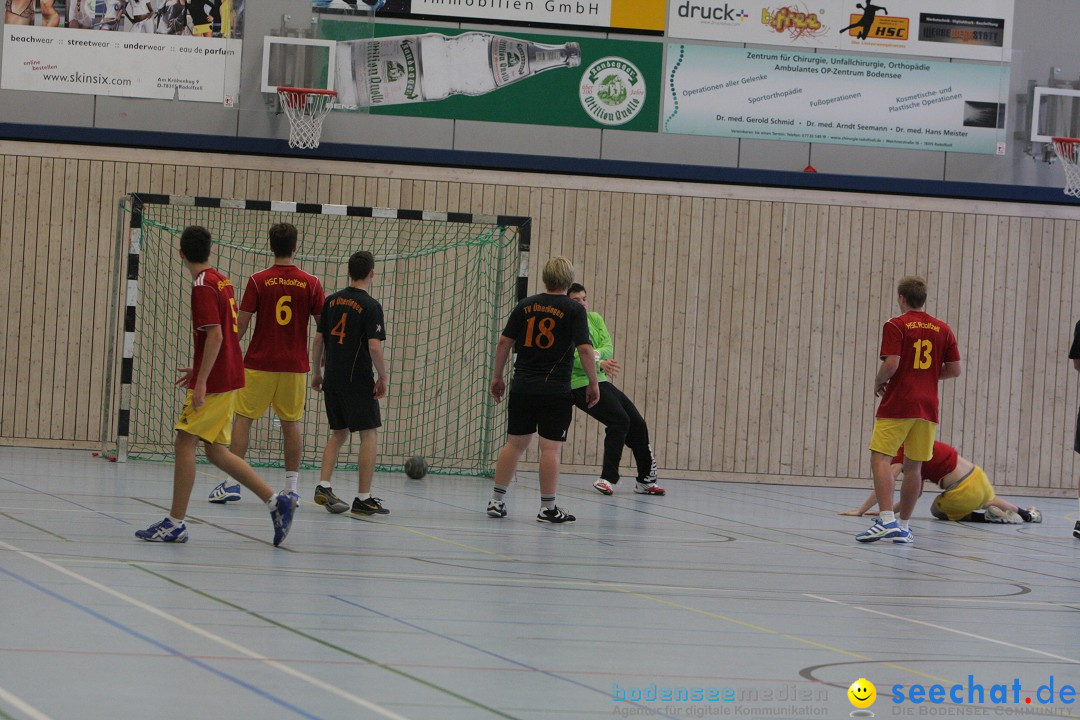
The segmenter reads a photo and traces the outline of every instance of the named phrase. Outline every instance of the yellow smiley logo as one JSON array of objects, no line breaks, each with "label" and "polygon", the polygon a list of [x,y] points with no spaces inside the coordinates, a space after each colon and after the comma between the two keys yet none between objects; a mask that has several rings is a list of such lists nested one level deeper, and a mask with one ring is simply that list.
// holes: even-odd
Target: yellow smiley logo
[{"label": "yellow smiley logo", "polygon": [[860,678],[852,684],[848,689],[848,698],[852,705],[857,708],[867,708],[871,706],[876,699],[876,688],[872,683],[864,678]]}]

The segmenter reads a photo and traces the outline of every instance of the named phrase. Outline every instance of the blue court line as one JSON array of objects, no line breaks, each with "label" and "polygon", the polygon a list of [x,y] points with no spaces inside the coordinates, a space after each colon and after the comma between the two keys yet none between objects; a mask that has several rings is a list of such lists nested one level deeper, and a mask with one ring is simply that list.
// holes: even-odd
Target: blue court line
[{"label": "blue court line", "polygon": [[149,644],[173,656],[186,661],[200,668],[236,684],[302,717],[312,720],[322,720],[319,716],[313,715],[291,704],[284,700],[226,672],[219,670],[204,662],[188,656],[165,644],[141,633],[78,602],[0,566],[0,572],[22,583],[112,626],[117,629]]},{"label": "blue court line", "polygon": [[[427,634],[449,641],[527,670],[537,672],[558,680],[564,681],[590,691],[600,694],[614,702],[612,694],[577,680],[532,666],[458,639],[420,626],[374,609],[335,595],[329,595],[330,598],[390,620]],[[652,715],[663,717],[675,717],[655,708],[628,701],[622,701],[627,705],[644,709]]]},{"label": "blue court line", "polygon": [[127,521],[73,501],[67,498],[47,492],[41,490],[15,481],[0,475],[0,480],[3,480],[23,488],[76,506],[86,510],[120,522],[124,524],[131,525],[131,523]]}]

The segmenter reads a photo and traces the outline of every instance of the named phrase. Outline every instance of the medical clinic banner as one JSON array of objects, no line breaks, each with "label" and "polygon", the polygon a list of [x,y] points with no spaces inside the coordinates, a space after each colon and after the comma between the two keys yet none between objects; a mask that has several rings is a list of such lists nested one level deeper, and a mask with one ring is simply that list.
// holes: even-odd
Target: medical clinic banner
[{"label": "medical clinic banner", "polygon": [[[664,30],[666,0],[360,0],[361,5],[375,10],[377,16],[413,19],[465,21],[511,25],[556,25],[585,30],[621,30],[661,35]],[[353,11],[358,7],[355,0],[312,0],[312,9],[317,12]]]},{"label": "medical clinic banner", "polygon": [[1011,56],[1014,8],[1014,0],[907,0],[900,2],[841,0],[827,0],[759,3],[744,5],[722,0],[669,0],[667,37],[790,47],[794,49],[820,49],[844,51],[868,51],[893,54],[1008,62]]},{"label": "medical clinic banner", "polygon": [[668,50],[663,131],[668,133],[990,154],[1005,154],[1004,118],[1009,80],[1008,65],[936,61],[727,47],[670,44]]},{"label": "medical clinic banner", "polygon": [[356,37],[366,30],[363,23],[324,20],[320,26],[323,39],[336,41],[334,86],[341,106],[369,108],[371,115],[395,115],[527,124],[656,132],[659,124],[663,46],[661,42],[616,40],[587,36],[539,35],[376,23],[374,38]]},{"label": "medical clinic banner", "polygon": [[[160,3],[149,0],[129,0],[125,3],[84,0],[63,3],[58,0],[40,0],[41,8],[35,8],[35,0],[25,0],[22,12],[8,11],[4,28],[3,61],[0,70],[0,87],[19,90],[216,102],[230,105],[239,93],[243,13],[235,8],[232,0],[215,0],[211,3],[170,0]],[[21,0],[10,0],[13,9]]]}]

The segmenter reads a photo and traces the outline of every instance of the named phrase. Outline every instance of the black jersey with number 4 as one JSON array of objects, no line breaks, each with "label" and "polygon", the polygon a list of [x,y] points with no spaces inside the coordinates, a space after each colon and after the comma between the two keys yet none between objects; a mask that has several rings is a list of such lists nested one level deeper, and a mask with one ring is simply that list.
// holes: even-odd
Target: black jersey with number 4
[{"label": "black jersey with number 4", "polygon": [[575,348],[581,344],[591,344],[585,307],[565,295],[542,293],[530,297],[519,303],[511,313],[501,335],[514,339],[516,356],[511,390],[518,393],[534,395],[543,394],[569,393]]},{"label": "black jersey with number 4", "polygon": [[371,388],[374,384],[373,368],[368,342],[372,339],[385,340],[383,309],[366,291],[351,286],[327,297],[317,324],[317,329],[322,335],[325,348],[324,391],[338,391],[353,388]]}]

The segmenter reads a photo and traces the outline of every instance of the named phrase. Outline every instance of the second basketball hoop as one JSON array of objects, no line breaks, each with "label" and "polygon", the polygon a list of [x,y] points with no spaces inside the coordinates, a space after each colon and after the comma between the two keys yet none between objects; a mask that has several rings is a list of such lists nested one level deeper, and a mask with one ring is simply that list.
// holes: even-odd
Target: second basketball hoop
[{"label": "second basketball hoop", "polygon": [[309,88],[279,87],[277,90],[282,111],[287,115],[290,125],[289,146],[293,148],[308,149],[318,148],[320,142],[323,120],[332,108],[337,95],[336,91]]}]

